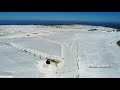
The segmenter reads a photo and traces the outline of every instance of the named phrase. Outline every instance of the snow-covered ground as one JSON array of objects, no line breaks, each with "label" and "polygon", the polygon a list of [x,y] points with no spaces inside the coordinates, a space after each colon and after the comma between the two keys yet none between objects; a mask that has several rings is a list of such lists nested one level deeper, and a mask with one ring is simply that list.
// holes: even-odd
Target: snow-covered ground
[{"label": "snow-covered ground", "polygon": [[[1,25],[0,28],[0,77],[11,78],[63,78],[115,78],[120,77],[120,47],[116,44],[119,39],[120,41],[120,32],[117,32],[117,29],[98,26],[80,25],[55,25],[51,26],[37,25]],[[47,57],[48,58],[60,60],[60,62],[57,67],[56,64],[52,62],[50,64],[46,64]]]}]

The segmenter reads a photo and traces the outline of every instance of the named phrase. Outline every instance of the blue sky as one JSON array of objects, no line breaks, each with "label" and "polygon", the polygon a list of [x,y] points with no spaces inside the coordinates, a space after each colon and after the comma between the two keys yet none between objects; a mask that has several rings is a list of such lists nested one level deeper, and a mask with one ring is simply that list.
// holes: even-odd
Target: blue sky
[{"label": "blue sky", "polygon": [[97,21],[112,22],[120,22],[120,12],[0,12],[0,20],[58,20],[73,21]]}]

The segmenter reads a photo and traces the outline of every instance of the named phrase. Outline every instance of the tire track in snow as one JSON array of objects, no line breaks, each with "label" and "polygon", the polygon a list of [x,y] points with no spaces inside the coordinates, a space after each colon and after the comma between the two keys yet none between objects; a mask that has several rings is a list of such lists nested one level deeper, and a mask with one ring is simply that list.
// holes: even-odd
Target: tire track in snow
[{"label": "tire track in snow", "polygon": [[[2,42],[9,46],[17,49],[25,52],[25,53],[29,53],[34,55],[35,57],[37,55],[42,58],[39,59],[44,58],[50,57],[54,59],[59,57],[61,56],[51,56],[43,52],[38,51],[33,49],[27,48],[25,48],[15,43],[7,42]],[[55,67],[55,64],[53,64],[49,67],[47,69],[44,67],[42,66],[45,65],[46,64],[45,61],[42,60],[42,63],[41,61],[39,62],[38,60],[37,64],[33,62],[33,64],[37,65],[37,66],[41,73],[42,70],[43,75],[44,73],[46,78],[52,77],[54,77],[52,76],[57,77],[56,72],[57,70],[63,66],[63,63],[60,64],[59,67]],[[62,60],[62,62],[63,62],[63,61]],[[43,63],[44,61],[44,64]],[[61,67],[61,65],[62,65],[62,66]],[[47,73],[46,74],[46,72],[47,72]]]}]

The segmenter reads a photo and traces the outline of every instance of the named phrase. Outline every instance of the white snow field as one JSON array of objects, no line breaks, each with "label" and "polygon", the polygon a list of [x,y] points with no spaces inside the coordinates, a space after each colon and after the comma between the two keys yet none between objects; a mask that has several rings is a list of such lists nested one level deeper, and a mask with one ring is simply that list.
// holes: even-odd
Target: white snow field
[{"label": "white snow field", "polygon": [[[117,41],[120,40],[120,32],[117,32],[117,29],[99,26],[81,25],[53,25],[49,26],[39,25],[0,25],[0,78],[119,78],[120,76],[120,48],[117,44]],[[57,66],[54,62],[49,63],[51,64],[46,64],[46,62],[47,58],[56,59],[60,60],[60,62]]]}]

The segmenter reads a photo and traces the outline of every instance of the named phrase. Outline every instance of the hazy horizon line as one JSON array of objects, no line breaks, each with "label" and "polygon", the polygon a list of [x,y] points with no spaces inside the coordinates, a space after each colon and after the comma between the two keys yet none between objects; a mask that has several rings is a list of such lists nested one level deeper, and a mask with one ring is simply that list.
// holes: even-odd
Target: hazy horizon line
[{"label": "hazy horizon line", "polygon": [[12,20],[0,20],[1,21],[59,21],[63,22],[61,21],[65,22],[63,21],[68,22],[95,22],[108,23],[114,23],[112,22],[116,23],[120,23],[120,22],[110,21],[84,21],[72,20],[14,20],[10,19]]}]

